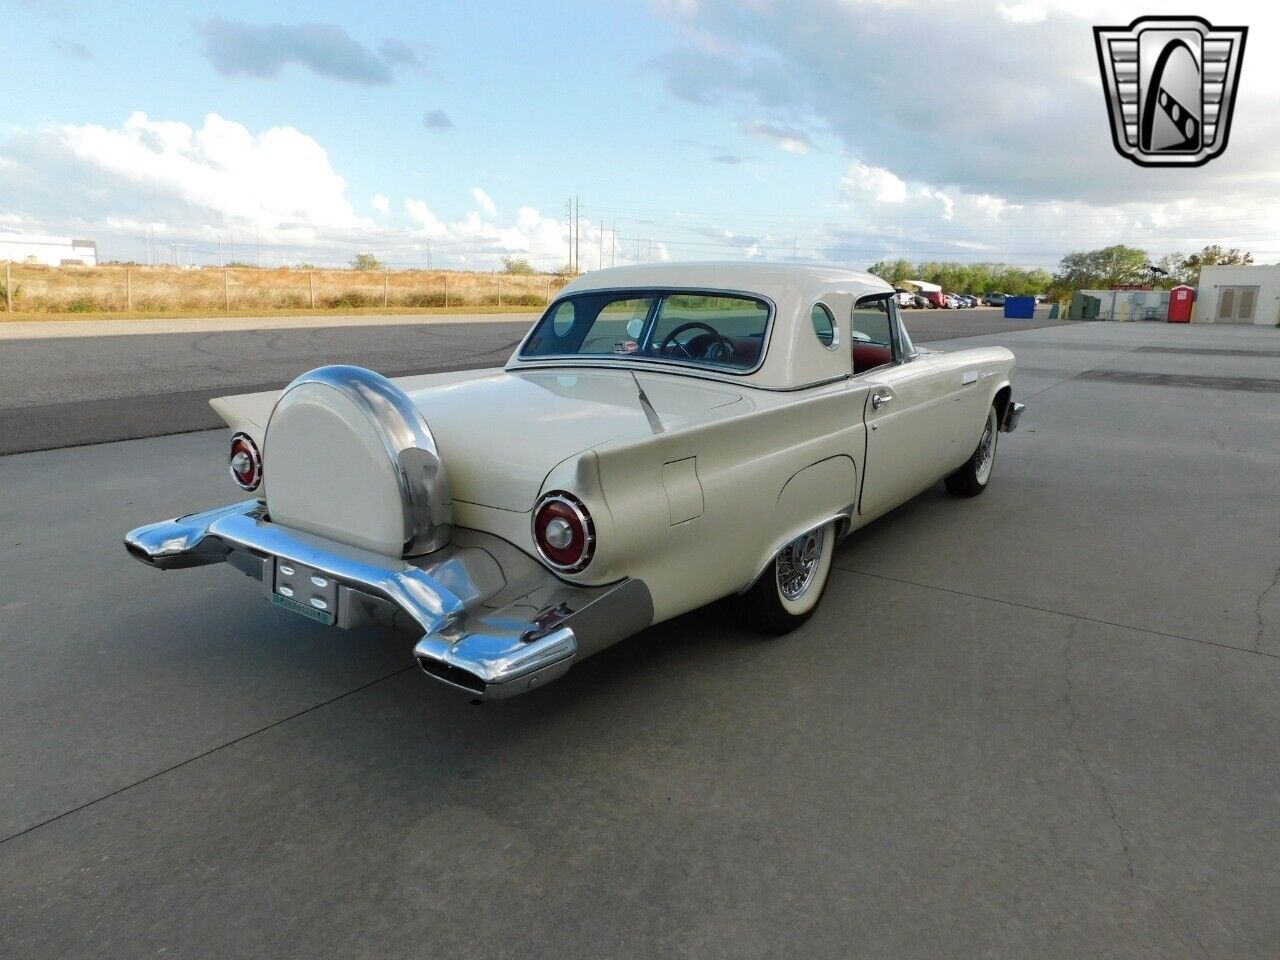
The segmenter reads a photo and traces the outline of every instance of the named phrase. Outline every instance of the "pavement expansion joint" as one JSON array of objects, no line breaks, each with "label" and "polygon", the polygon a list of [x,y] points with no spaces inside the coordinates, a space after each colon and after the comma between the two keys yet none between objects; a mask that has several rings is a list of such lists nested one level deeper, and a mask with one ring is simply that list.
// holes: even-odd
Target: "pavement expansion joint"
[{"label": "pavement expansion joint", "polygon": [[331,705],[416,668],[416,664],[404,667],[286,716],[180,761],[39,822],[26,827],[0,839],[1,845],[92,807],[103,801],[127,792],[141,785],[259,735]]}]

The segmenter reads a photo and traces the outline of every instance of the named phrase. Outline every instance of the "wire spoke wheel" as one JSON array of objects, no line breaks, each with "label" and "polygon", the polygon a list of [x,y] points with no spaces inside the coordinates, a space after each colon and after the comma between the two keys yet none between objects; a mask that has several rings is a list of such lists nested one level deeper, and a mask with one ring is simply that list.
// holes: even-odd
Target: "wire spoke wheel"
[{"label": "wire spoke wheel", "polygon": [[779,591],[787,600],[798,601],[813,585],[820,566],[827,527],[823,527],[804,534],[787,544],[779,554],[776,565],[776,574]]}]

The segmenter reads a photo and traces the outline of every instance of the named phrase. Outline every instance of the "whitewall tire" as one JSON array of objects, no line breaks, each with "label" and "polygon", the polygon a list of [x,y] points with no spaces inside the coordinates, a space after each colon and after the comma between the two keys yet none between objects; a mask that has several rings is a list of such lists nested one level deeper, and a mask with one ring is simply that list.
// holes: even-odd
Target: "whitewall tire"
[{"label": "whitewall tire", "polygon": [[997,408],[994,404],[990,409],[978,444],[970,458],[956,471],[944,479],[948,491],[954,495],[964,497],[972,497],[981,494],[989,483],[994,467],[999,430],[999,417]]},{"label": "whitewall tire", "polygon": [[811,616],[823,596],[829,578],[836,537],[837,525],[832,522],[800,536],[783,547],[750,590],[744,595],[744,605],[752,626],[766,633],[780,635],[797,628]]}]

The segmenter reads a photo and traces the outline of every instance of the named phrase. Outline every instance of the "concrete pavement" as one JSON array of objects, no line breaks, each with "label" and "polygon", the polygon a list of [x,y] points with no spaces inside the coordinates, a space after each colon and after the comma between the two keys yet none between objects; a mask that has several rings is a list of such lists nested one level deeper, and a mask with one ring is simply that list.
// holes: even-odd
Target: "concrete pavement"
[{"label": "concrete pavement", "polygon": [[819,957],[1274,957],[1280,942],[1274,894],[1280,875],[1280,514],[1272,508],[1280,452],[1275,331],[1082,323],[956,343],[1005,342],[1020,357],[1015,393],[1030,405],[1019,432],[1000,438],[993,488],[976,500],[956,501],[936,487],[845,542],[824,605],[802,631],[772,642],[743,631],[723,603],[657,627],[584,663],[541,693],[476,709],[417,675],[401,635],[329,631],[264,603],[252,582],[222,567],[161,574],[126,559],[118,539],[130,525],[231,500],[221,433],[198,433],[0,457],[0,956],[574,956]]}]

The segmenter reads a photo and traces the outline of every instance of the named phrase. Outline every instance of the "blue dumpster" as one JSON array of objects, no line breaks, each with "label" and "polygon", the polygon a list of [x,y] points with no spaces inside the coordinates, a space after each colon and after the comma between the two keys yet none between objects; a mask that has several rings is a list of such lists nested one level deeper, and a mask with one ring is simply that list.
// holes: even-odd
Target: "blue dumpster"
[{"label": "blue dumpster", "polygon": [[1036,305],[1035,297],[1030,296],[1021,296],[1017,297],[1006,297],[1004,311],[1004,317],[1010,319],[1033,319]]}]

